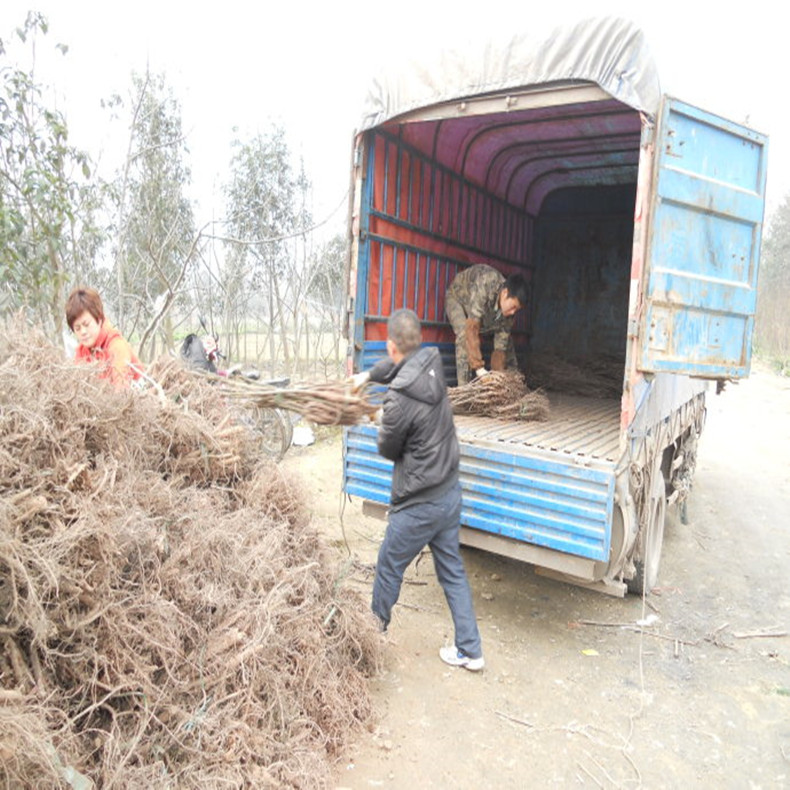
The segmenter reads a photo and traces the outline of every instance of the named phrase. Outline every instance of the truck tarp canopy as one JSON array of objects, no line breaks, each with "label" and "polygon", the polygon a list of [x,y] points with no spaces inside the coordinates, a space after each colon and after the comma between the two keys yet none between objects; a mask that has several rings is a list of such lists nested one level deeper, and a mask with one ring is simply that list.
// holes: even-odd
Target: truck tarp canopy
[{"label": "truck tarp canopy", "polygon": [[466,98],[541,85],[586,82],[595,84],[622,103],[651,116],[657,114],[661,94],[656,69],[643,33],[632,22],[617,18],[594,18],[555,28],[547,33],[518,34],[502,40],[475,41],[462,47],[441,51],[419,63],[410,63],[375,80],[369,91],[359,132],[369,129],[416,110]]}]

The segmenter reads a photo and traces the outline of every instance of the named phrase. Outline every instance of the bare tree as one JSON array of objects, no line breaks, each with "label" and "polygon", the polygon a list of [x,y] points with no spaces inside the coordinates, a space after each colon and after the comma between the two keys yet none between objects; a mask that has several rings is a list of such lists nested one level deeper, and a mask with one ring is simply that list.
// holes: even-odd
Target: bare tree
[{"label": "bare tree", "polygon": [[180,106],[167,85],[164,76],[147,73],[141,76],[134,75],[126,162],[116,182],[116,200],[118,241],[115,258],[116,317],[126,333],[141,332],[140,352],[153,354],[155,339],[158,333],[169,348],[174,341],[170,310],[183,294],[181,290],[187,272],[200,251],[201,233],[196,230],[191,205],[184,193],[192,177],[185,162],[188,152],[182,130]]},{"label": "bare tree", "polygon": [[[315,355],[323,368],[324,375],[330,376],[339,375],[339,366],[342,360],[341,351],[343,308],[346,288],[344,272],[347,253],[347,245],[345,236],[338,234],[320,246],[310,260],[309,279],[307,295],[311,309],[310,313],[314,318],[318,330],[316,334]],[[331,342],[327,345],[324,341],[328,335]]]},{"label": "bare tree", "polygon": [[229,260],[235,260],[239,271],[250,272],[243,286],[264,297],[265,320],[269,328],[269,362],[273,369],[278,364],[280,350],[287,370],[291,367],[291,355],[288,333],[287,316],[283,306],[289,289],[286,285],[289,260],[291,253],[289,244],[293,239],[298,217],[295,201],[297,182],[293,175],[284,129],[274,126],[265,134],[260,134],[245,143],[236,141],[231,166],[231,179],[226,187]]}]

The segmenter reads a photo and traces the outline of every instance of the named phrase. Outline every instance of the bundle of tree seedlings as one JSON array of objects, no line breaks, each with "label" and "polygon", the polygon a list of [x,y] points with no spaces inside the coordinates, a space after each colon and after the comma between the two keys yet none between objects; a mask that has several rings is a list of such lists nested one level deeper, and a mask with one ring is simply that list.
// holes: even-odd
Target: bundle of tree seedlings
[{"label": "bundle of tree seedlings", "polygon": [[495,417],[508,420],[539,421],[548,419],[550,412],[548,397],[540,390],[529,390],[522,374],[516,371],[493,371],[466,384],[448,390],[448,396],[455,414],[462,414]]},{"label": "bundle of tree seedlings", "polygon": [[370,402],[363,390],[353,391],[350,385],[344,381],[313,383],[308,382],[286,387],[279,387],[243,377],[227,377],[201,371],[191,371],[192,375],[200,377],[215,384],[227,398],[264,408],[278,408],[296,412],[313,422],[322,425],[352,425],[372,416],[380,406]]},{"label": "bundle of tree seedlings", "polygon": [[135,788],[314,787],[323,783],[352,733],[372,716],[366,678],[378,666],[380,642],[365,601],[338,581],[338,569],[307,517],[299,491],[276,466],[256,464],[255,442],[229,419],[221,392],[170,366],[157,371],[165,400],[151,392],[115,391],[88,366],[74,364],[34,330],[16,334],[11,324],[5,327],[6,355],[0,366],[0,784],[9,787]]},{"label": "bundle of tree seedlings", "polygon": [[565,359],[555,354],[543,353],[532,353],[528,359],[527,374],[531,383],[535,386],[548,390],[594,398],[619,398],[622,394],[624,367],[624,359],[606,355],[593,355],[577,360]]}]

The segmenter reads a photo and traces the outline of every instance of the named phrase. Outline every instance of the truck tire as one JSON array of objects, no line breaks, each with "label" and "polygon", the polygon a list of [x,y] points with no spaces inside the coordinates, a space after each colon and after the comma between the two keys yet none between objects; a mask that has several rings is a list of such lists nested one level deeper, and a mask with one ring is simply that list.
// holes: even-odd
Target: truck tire
[{"label": "truck tire", "polygon": [[666,498],[665,483],[663,475],[657,471],[653,479],[649,507],[649,516],[639,555],[633,559],[636,571],[633,578],[627,581],[628,590],[639,595],[648,594],[656,584],[658,577],[665,525],[666,513]]}]

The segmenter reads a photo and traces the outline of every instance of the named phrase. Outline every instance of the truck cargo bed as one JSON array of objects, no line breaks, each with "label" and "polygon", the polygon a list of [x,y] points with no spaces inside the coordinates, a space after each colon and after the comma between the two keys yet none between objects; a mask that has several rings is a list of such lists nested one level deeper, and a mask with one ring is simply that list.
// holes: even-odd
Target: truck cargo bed
[{"label": "truck cargo bed", "polygon": [[455,415],[455,422],[459,440],[473,444],[506,444],[509,452],[515,450],[518,445],[562,452],[570,454],[615,462],[619,456],[620,426],[620,401],[616,399],[604,399],[548,393],[550,404],[550,418],[541,422],[532,421],[516,422],[490,418]]}]

